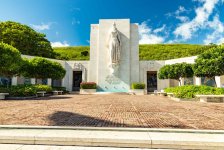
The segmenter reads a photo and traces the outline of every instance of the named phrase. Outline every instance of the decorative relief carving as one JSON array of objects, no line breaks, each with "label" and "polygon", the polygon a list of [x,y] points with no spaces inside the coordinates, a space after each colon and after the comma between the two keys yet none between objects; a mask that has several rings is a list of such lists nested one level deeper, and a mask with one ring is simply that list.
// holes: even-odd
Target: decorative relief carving
[{"label": "decorative relief carving", "polygon": [[83,66],[81,63],[75,63],[74,66],[74,70],[83,70],[84,67]]},{"label": "decorative relief carving", "polygon": [[105,80],[107,82],[110,84],[120,84],[121,80],[120,82],[120,79],[112,75],[108,75]]}]

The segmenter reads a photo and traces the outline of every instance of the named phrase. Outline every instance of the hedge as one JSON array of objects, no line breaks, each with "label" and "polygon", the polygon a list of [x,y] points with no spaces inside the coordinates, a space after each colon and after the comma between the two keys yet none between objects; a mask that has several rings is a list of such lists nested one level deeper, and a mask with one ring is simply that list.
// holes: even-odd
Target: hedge
[{"label": "hedge", "polygon": [[97,87],[95,82],[83,82],[80,84],[80,88],[83,89],[96,89]]},{"label": "hedge", "polygon": [[190,85],[184,85],[186,86],[170,87],[165,89],[165,92],[170,93],[174,93],[175,97],[182,98],[187,98],[192,99],[190,98],[195,98],[195,95],[220,95],[224,94],[224,88],[217,88],[209,86],[201,85],[202,86]]},{"label": "hedge", "polygon": [[0,86],[0,93],[9,93],[9,96],[16,97],[22,97],[31,96],[35,96],[38,91],[47,91],[45,92],[50,93],[52,91],[52,87],[47,85],[17,85],[15,86],[10,86],[8,87],[4,86]]},{"label": "hedge", "polygon": [[48,85],[44,85],[38,84],[36,85],[31,85],[34,86],[36,89],[36,91],[46,91],[48,93],[52,92],[52,87]]},{"label": "hedge", "polygon": [[52,87],[53,90],[66,92],[66,87]]},{"label": "hedge", "polygon": [[145,84],[143,83],[132,83],[131,88],[134,89],[145,89]]}]

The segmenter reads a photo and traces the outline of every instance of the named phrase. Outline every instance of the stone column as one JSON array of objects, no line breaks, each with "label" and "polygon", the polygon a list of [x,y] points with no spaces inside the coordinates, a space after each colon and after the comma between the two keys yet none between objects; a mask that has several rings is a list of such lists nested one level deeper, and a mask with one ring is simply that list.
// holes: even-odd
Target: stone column
[{"label": "stone column", "polygon": [[201,78],[199,77],[195,77],[195,85],[201,85]]},{"label": "stone column", "polygon": [[17,75],[16,77],[12,77],[12,83],[10,84],[14,85],[17,85]]},{"label": "stone column", "polygon": [[179,86],[183,86],[184,84],[184,78],[181,78],[180,81]]},{"label": "stone column", "polygon": [[49,78],[47,80],[47,85],[51,86],[52,84],[52,80],[53,79]]},{"label": "stone column", "polygon": [[221,84],[221,80],[220,76],[216,76],[215,79],[217,87],[221,87],[222,85]]},{"label": "stone column", "polygon": [[31,78],[31,84],[35,85],[36,83],[36,79],[35,78]]}]

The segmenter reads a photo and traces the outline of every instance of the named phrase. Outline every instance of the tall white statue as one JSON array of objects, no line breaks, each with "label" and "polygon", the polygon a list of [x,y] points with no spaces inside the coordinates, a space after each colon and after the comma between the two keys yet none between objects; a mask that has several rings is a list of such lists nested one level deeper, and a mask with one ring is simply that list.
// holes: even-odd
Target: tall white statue
[{"label": "tall white statue", "polygon": [[116,25],[114,22],[113,27],[109,35],[109,41],[108,45],[109,44],[110,60],[110,64],[113,68],[114,64],[116,66],[119,64],[120,58],[121,45],[121,41],[120,34],[117,28],[116,29]]}]

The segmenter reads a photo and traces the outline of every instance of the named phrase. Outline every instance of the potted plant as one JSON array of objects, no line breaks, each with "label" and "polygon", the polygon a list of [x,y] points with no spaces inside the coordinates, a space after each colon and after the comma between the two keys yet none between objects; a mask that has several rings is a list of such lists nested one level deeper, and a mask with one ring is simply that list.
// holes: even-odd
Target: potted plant
[{"label": "potted plant", "polygon": [[145,84],[143,83],[132,83],[131,87],[133,94],[138,95],[144,95],[145,93]]},{"label": "potted plant", "polygon": [[97,87],[95,82],[82,82],[80,85],[80,94],[91,94],[96,93],[96,87]]}]

